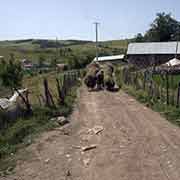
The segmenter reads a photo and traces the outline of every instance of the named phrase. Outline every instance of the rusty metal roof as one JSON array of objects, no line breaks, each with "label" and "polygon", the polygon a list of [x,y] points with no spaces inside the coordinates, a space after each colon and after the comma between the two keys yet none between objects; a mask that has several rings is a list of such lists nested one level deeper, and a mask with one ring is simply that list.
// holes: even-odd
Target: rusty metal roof
[{"label": "rusty metal roof", "polygon": [[178,49],[177,46],[177,42],[148,42],[146,43],[130,43],[128,47],[127,55],[138,55],[145,54],[143,55],[148,54],[176,54],[176,50],[177,48],[177,53],[180,54],[180,45],[178,41]]}]

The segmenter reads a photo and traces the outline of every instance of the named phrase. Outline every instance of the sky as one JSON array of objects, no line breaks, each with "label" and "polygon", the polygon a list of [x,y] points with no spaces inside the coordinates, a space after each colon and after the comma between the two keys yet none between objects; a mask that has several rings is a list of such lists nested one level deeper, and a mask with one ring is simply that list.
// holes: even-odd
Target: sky
[{"label": "sky", "polygon": [[56,39],[56,37],[61,40],[70,39],[95,40],[95,27],[93,23],[94,21],[100,22],[99,29],[99,40],[104,40],[123,39],[132,37],[140,32],[143,33],[146,31],[158,12],[172,13],[173,17],[180,21],[180,0],[88,0],[90,1],[84,0],[1,0],[0,20],[1,24],[0,29],[0,40],[24,39],[29,38]]}]

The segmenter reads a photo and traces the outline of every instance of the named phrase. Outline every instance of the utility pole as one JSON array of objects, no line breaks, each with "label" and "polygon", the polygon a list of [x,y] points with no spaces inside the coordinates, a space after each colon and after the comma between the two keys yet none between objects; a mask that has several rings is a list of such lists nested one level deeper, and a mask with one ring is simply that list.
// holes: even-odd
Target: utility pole
[{"label": "utility pole", "polygon": [[56,36],[56,60],[58,57],[58,38]]},{"label": "utility pole", "polygon": [[93,23],[95,24],[96,36],[96,61],[98,61],[98,25],[101,24],[97,22]]}]

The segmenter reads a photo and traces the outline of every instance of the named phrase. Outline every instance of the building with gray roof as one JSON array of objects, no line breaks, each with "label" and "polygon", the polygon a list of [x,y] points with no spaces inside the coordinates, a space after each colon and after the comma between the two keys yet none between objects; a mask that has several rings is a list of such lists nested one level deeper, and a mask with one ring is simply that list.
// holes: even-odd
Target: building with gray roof
[{"label": "building with gray roof", "polygon": [[180,58],[180,47],[179,42],[148,42],[144,43],[131,43],[128,45],[127,56],[129,62],[134,64],[140,67],[143,67],[157,65],[165,63],[172,59],[177,55],[177,58]]}]

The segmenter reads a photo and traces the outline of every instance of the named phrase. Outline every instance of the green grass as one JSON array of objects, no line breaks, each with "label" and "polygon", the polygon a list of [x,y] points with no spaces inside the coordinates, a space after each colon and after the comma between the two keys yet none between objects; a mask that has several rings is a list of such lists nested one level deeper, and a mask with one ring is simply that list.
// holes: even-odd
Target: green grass
[{"label": "green grass", "polygon": [[180,126],[180,109],[170,105],[166,105],[166,103],[161,102],[157,100],[155,100],[149,97],[148,93],[142,90],[136,90],[131,86],[125,86],[124,84],[123,89],[123,90],[134,97],[140,102],[144,104],[148,107],[152,108],[154,111],[158,112],[163,116],[169,121],[174,124]]},{"label": "green grass", "polygon": [[118,40],[106,41],[102,43],[103,45],[113,48],[120,48],[127,49],[128,45],[130,41],[131,40],[125,40],[127,39],[123,40]]},{"label": "green grass", "polygon": [[[180,75],[170,75],[168,76],[169,80],[169,87],[170,89],[174,89],[178,88],[178,85],[180,81]],[[166,86],[166,78],[164,74],[164,76],[160,75],[153,75],[153,79],[156,83],[157,82],[158,85],[160,85],[165,88]]]}]

